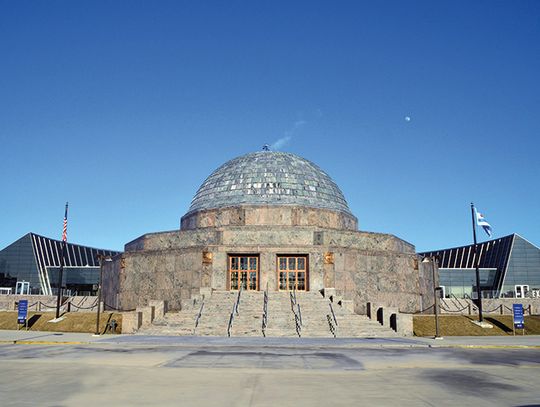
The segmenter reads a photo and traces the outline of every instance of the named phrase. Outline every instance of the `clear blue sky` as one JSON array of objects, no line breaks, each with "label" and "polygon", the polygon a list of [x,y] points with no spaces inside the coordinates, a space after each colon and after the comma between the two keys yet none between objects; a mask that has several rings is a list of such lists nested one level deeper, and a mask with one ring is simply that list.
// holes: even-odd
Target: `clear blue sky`
[{"label": "clear blue sky", "polygon": [[71,242],[119,250],[125,243],[145,233],[176,229],[200,183],[219,165],[232,158],[286,138],[280,149],[311,159],[331,175],[343,191],[362,230],[392,233],[416,245],[419,251],[468,244],[472,241],[469,202],[474,201],[493,227],[495,238],[515,232],[540,245],[540,1],[454,1],[313,2],[167,2],[131,1],[97,2],[50,1],[0,2],[0,140],[1,220],[0,249],[30,231],[60,239],[65,201],[70,201],[68,237]]}]

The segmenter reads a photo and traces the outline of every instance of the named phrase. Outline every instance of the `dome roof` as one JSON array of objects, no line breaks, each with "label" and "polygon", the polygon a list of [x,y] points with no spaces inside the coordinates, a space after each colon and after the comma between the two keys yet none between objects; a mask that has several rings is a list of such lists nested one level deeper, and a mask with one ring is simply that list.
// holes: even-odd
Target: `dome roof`
[{"label": "dome roof", "polygon": [[351,214],[346,201],[341,191],[334,181],[322,170],[315,164],[305,159],[290,153],[267,151],[262,151],[244,155],[227,162],[213,172],[204,182],[198,190],[193,199],[188,213],[201,210],[221,208],[242,205],[290,205],[329,209]]}]

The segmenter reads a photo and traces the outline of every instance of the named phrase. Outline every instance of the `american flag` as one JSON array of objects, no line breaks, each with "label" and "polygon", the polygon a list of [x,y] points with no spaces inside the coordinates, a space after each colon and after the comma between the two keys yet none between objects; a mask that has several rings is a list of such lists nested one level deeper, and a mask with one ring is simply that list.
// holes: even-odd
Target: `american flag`
[{"label": "american flag", "polygon": [[68,207],[68,203],[66,203],[64,220],[63,223],[62,241],[65,242],[67,242],[67,221]]}]

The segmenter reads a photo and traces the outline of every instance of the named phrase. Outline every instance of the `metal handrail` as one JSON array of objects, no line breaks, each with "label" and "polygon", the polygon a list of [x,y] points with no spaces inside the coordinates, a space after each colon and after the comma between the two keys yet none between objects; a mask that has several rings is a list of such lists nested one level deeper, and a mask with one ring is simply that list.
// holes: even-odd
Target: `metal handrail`
[{"label": "metal handrail", "polygon": [[241,296],[241,294],[243,286],[240,283],[240,285],[237,297],[235,304],[235,309],[236,315],[239,315],[238,308],[240,302]]},{"label": "metal handrail", "polygon": [[240,285],[237,297],[233,304],[232,310],[230,316],[228,325],[227,332],[228,337],[230,337],[231,329],[233,322],[234,318],[234,314],[239,315],[238,308],[240,300],[242,288],[242,287],[241,283]]},{"label": "metal handrail", "polygon": [[332,334],[333,334],[334,338],[336,338],[336,329],[333,324],[332,321],[332,317],[331,319],[330,314],[328,314],[326,315],[329,326],[329,329]]},{"label": "metal handrail", "polygon": [[266,337],[266,331],[268,319],[268,282],[266,288],[266,289],[263,294],[263,305],[262,326],[262,331],[263,337]]},{"label": "metal handrail", "polygon": [[204,300],[203,300],[200,307],[199,312],[197,315],[195,323],[195,328],[197,328],[199,323],[200,318],[201,318],[204,306]]},{"label": "metal handrail", "polygon": [[301,327],[298,315],[293,311],[295,322],[295,328],[298,336],[301,337]]},{"label": "metal handrail", "polygon": [[[300,307],[297,301],[295,287],[293,287],[293,291],[289,291],[291,306],[291,310],[293,314],[295,322],[295,328],[297,333],[300,338],[301,336],[301,332],[302,322],[301,318]],[[298,309],[298,313],[297,311],[296,309]]]},{"label": "metal handrail", "polygon": [[333,307],[331,302],[329,302],[329,306],[331,311],[332,316],[336,326],[338,325],[337,319],[334,312]]},{"label": "metal handrail", "polygon": [[236,301],[233,305],[232,311],[230,315],[227,331],[228,338],[229,336],[230,338],[231,329],[234,317],[236,305]]}]

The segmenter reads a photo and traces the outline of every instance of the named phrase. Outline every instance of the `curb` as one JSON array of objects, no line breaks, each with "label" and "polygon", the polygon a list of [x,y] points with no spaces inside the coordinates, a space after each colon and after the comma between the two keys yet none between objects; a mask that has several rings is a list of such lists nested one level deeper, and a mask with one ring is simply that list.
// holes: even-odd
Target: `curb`
[{"label": "curb", "polygon": [[71,341],[41,341],[19,340],[0,340],[0,344],[9,344],[14,345],[12,344],[31,345],[88,345],[93,342]]},{"label": "curb", "polygon": [[445,345],[431,345],[430,343],[429,348],[449,348],[472,349],[540,349],[540,345],[458,345],[460,344],[452,345],[451,344]]}]

